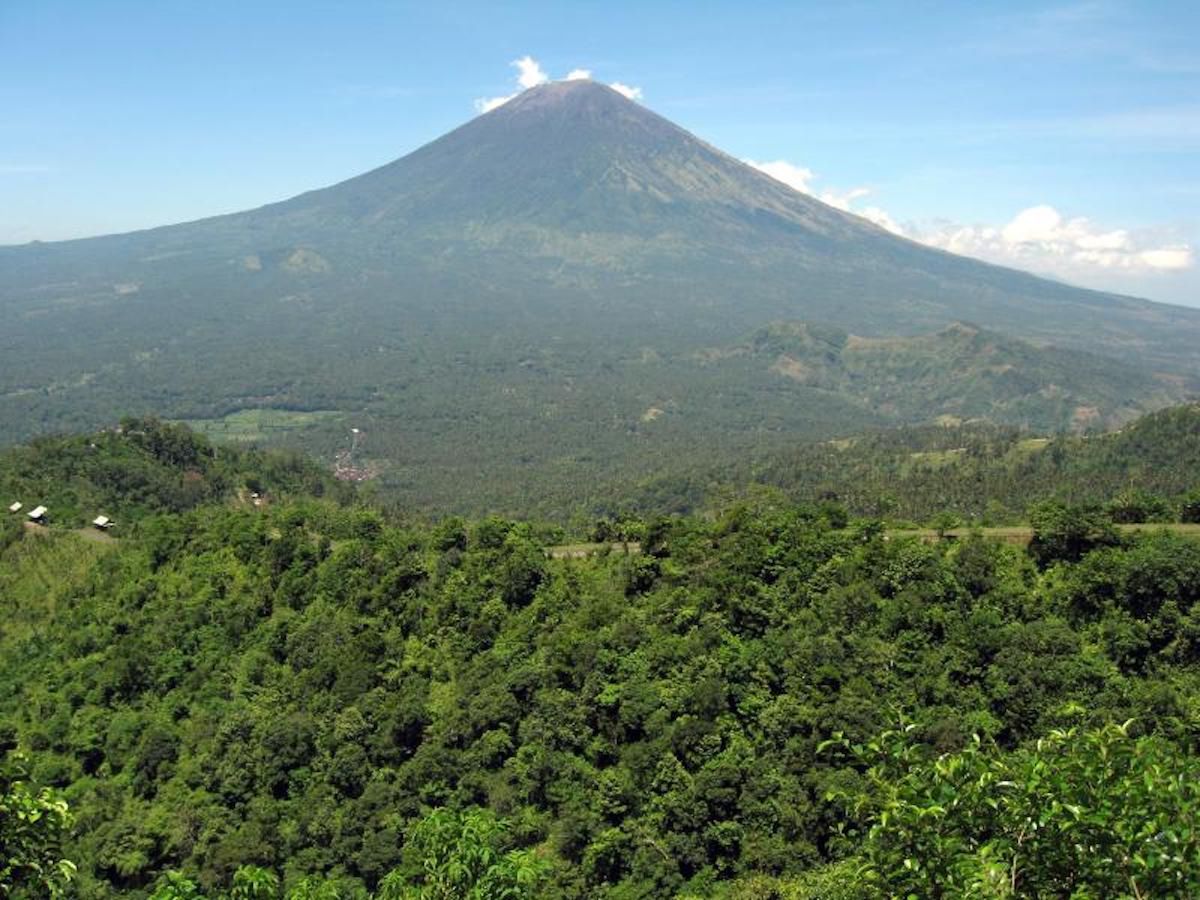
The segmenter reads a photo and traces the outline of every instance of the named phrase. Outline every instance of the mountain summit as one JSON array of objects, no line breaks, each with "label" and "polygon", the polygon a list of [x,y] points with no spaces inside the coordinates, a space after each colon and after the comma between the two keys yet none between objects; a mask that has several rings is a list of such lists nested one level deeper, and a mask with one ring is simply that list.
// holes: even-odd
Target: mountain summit
[{"label": "mountain summit", "polygon": [[[892,421],[912,404],[875,409],[842,381],[837,393],[753,368],[702,364],[772,321],[805,321],[871,339],[929,334],[962,320],[1029,342],[1013,359],[1069,347],[1074,361],[1114,356],[1140,376],[1089,398],[1063,387],[1081,380],[1023,377],[1012,360],[981,409],[1024,410],[1031,423],[1114,422],[1187,393],[1200,371],[1200,311],[1072,287],[925,247],[794,191],[609,88],[586,80],[537,86],[392,163],[335,185],[250,211],[123,235],[0,249],[0,423],[11,440],[49,429],[101,424],[127,411],[206,419],[245,409],[321,410],[330,425],[302,444],[332,454],[349,410],[382,422],[375,446],[388,461],[404,450],[417,468],[442,458],[446,439],[471,448],[481,472],[499,446],[515,460],[627,453],[621,441],[637,434],[651,456],[663,450],[646,436],[656,429],[689,446],[747,435],[754,403],[783,404],[769,416],[771,435],[815,434]],[[1063,368],[1042,359],[1029,370],[1046,373]]]},{"label": "mountain summit", "polygon": [[[720,236],[742,235],[744,239],[764,230],[787,243],[795,228],[851,239],[876,234],[874,227],[801,194],[732,158],[610,88],[589,80],[548,83],[531,89],[404,158],[359,177],[271,208],[271,214],[318,211],[367,223],[402,222],[427,230],[449,228],[448,238],[460,239],[465,231],[486,230],[492,239],[515,234],[527,239],[531,229],[542,228],[595,241],[597,236],[667,238],[696,245]],[[585,258],[594,254],[594,243],[578,251]]]},{"label": "mountain summit", "polygon": [[[0,251],[0,303],[34,313],[44,301],[61,310],[63,299],[46,285],[68,283],[103,305],[114,284],[138,284],[142,302],[172,305],[201,278],[210,283],[209,306],[237,298],[237,307],[287,289],[293,278],[320,274],[331,297],[363,296],[368,281],[394,301],[431,276],[450,297],[482,278],[492,293],[521,297],[567,289],[557,301],[577,310],[580,291],[596,293],[591,302],[626,310],[651,308],[657,318],[681,316],[715,331],[747,329],[779,317],[823,321],[869,334],[931,330],[963,318],[1030,338],[1145,361],[1176,371],[1195,369],[1200,357],[1200,312],[1070,287],[915,244],[809,197],[742,163],[606,86],[581,79],[537,86],[397,161],[338,184],[252,211],[133,234]],[[249,258],[247,278],[239,283],[224,271]],[[116,293],[122,309],[132,304],[128,293]]]}]

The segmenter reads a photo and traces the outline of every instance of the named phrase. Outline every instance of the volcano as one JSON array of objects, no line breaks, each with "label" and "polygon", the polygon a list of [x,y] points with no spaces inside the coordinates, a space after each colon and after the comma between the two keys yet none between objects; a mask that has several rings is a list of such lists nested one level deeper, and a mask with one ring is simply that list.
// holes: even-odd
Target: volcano
[{"label": "volcano", "polygon": [[[790,189],[607,87],[587,80],[540,85],[390,164],[338,184],[249,211],[129,234],[0,249],[0,425],[8,441],[55,429],[99,425],[127,411],[209,421],[247,408],[329,413],[287,435],[330,455],[348,415],[375,422],[389,437],[375,445],[396,478],[416,480],[446,441],[499,453],[514,468],[555,460],[569,469],[596,451],[607,460],[631,434],[662,451],[645,433],[656,428],[681,442],[726,447],[724,436],[814,435],[895,421],[894,412],[871,406],[867,391],[823,390],[714,359],[769,323],[804,322],[872,339],[933,334],[961,322],[1025,342],[1019,376],[996,381],[1025,398],[999,397],[995,409],[1033,410],[1021,424],[1068,428],[1085,408],[1084,421],[1118,421],[1186,395],[1200,370],[1200,311],[1078,288],[928,248]],[[760,403],[762,419],[745,416],[746,403]],[[1097,400],[1087,388],[1109,371]]]}]

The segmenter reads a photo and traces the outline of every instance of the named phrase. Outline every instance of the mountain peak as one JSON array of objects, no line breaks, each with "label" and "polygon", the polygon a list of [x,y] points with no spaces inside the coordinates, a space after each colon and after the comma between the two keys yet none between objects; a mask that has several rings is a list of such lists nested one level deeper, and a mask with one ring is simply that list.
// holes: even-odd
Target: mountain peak
[{"label": "mountain peak", "polygon": [[626,138],[640,130],[647,131],[659,139],[687,135],[684,131],[610,86],[587,78],[548,82],[525,90],[490,112],[476,119],[475,123],[499,122],[510,123],[515,127],[526,127],[532,123],[561,119],[571,122],[573,128],[598,126],[604,129],[624,131]]},{"label": "mountain peak", "polygon": [[510,106],[515,103],[528,104],[554,103],[571,101],[576,102],[602,98],[615,102],[634,103],[618,91],[600,82],[589,79],[570,79],[572,80],[552,81],[524,90],[504,106]]}]

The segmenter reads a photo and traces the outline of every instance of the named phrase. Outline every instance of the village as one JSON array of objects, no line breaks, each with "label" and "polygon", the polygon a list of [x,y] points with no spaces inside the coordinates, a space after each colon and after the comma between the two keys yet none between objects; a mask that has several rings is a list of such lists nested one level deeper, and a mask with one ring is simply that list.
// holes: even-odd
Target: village
[{"label": "village", "polygon": [[[50,523],[50,515],[48,507],[39,503],[25,513],[25,527],[31,530],[45,529]],[[114,520],[103,514],[99,514],[90,521],[91,530],[100,534],[108,534],[116,524]],[[24,503],[15,499],[8,507],[9,514],[15,516],[21,514],[25,507]]]}]

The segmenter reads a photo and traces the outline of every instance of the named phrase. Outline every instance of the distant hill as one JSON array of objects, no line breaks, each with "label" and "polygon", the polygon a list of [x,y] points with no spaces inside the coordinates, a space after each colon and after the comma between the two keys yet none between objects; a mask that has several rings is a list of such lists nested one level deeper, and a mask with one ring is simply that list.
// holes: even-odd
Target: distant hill
[{"label": "distant hill", "polygon": [[682,512],[727,503],[730,497],[762,485],[778,489],[801,503],[833,498],[854,513],[923,521],[948,512],[967,522],[998,524],[1024,521],[1026,509],[1032,502],[1058,498],[1074,503],[1106,503],[1125,495],[1154,495],[1162,498],[1173,516],[1180,496],[1200,490],[1200,404],[1191,403],[1147,415],[1116,431],[1104,434],[1047,436],[1019,428],[980,423],[924,426],[882,430],[842,440],[801,443],[786,450],[716,466],[677,467],[674,471],[645,481],[636,489],[614,490],[610,513],[620,508]]},{"label": "distant hill", "polygon": [[1179,387],[1169,380],[1158,379],[1133,366],[1079,351],[1045,348],[957,322],[933,334],[904,337],[870,338],[800,322],[775,322],[755,332],[748,341],[701,357],[716,365],[759,368],[789,382],[839,395],[886,420],[898,422],[984,420],[1062,431],[1117,427],[1140,413],[1180,399]]},{"label": "distant hill", "polygon": [[[389,165],[339,184],[246,212],[130,234],[0,249],[0,431],[9,442],[48,432],[97,427],[134,413],[208,422],[245,410],[321,413],[274,438],[331,460],[347,443],[351,425],[367,432],[363,447],[386,489],[409,504],[517,508],[543,493],[581,500],[579,485],[618,475],[650,475],[666,459],[727,459],[754,448],[949,412],[1054,427],[1117,421],[1188,395],[1200,374],[1200,311],[1075,288],[924,247],[797,192],[732,158],[609,88],[587,81],[541,85]],[[713,368],[683,364],[779,320],[820,323],[863,339],[845,350],[831,388],[807,386],[787,360],[748,383],[732,362]],[[894,343],[963,321],[1028,342],[1003,373],[931,345]],[[890,349],[930,360],[916,393],[906,393]],[[1120,360],[1111,370],[1091,357],[1049,351],[1051,347]]]},{"label": "distant hill", "polygon": [[[352,491],[308,460],[294,454],[218,447],[184,427],[150,419],[126,419],[119,426],[94,434],[41,438],[26,445],[0,450],[0,515],[7,521],[22,521],[35,506],[48,506],[47,524],[54,529],[84,527],[101,513],[117,521],[118,533],[149,515],[183,512],[203,504],[235,500],[250,506],[255,498],[267,503],[292,494],[349,497]],[[23,504],[15,513],[7,510],[12,503]]]}]

